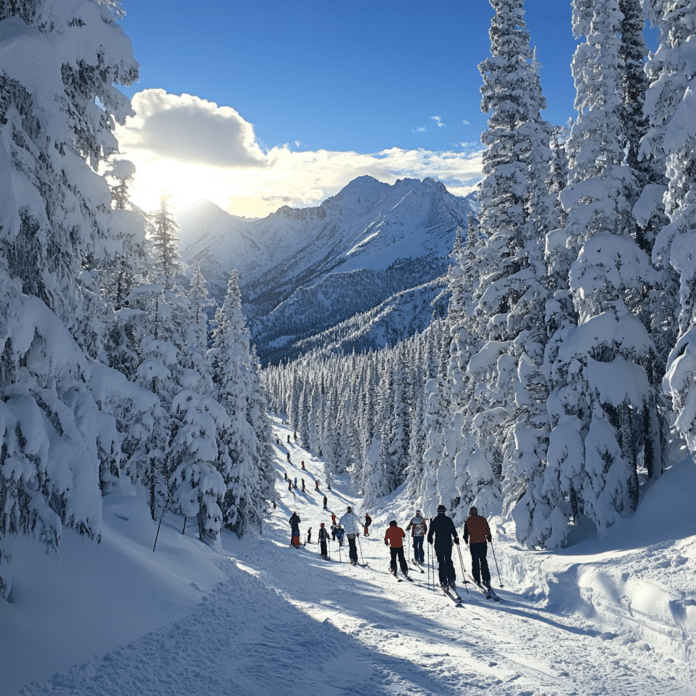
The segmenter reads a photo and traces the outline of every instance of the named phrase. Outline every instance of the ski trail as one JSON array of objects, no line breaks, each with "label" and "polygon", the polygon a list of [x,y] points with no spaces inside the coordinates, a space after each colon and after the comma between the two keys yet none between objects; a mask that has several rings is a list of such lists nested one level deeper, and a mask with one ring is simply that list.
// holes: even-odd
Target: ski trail
[{"label": "ski trail", "polygon": [[[365,512],[354,498],[346,476],[337,478],[332,492],[324,488],[323,463],[286,438],[292,432],[276,418],[278,502],[263,537],[240,540],[225,536],[225,556],[218,561],[225,578],[183,619],[55,676],[51,681],[27,686],[18,692],[22,696],[162,695],[173,696],[296,696],[457,696],[480,692],[492,696],[600,696],[694,695],[691,679],[683,665],[658,659],[646,645],[601,633],[579,612],[566,615],[547,609],[541,600],[500,590],[500,605],[459,585],[462,607],[426,586],[435,573],[413,573],[416,583],[396,583],[388,571],[389,554],[382,538],[389,515],[372,510],[371,537],[360,539],[360,549],[368,568],[349,566],[345,544],[339,564],[337,543],[330,543],[331,561],[321,560],[316,542],[321,521],[329,527],[332,509],[339,518],[351,504],[361,517]],[[301,516],[301,540],[311,525],[314,543],[300,549],[291,548],[288,519],[294,510]],[[308,492],[292,494],[284,482],[283,471],[292,479],[304,477]],[[328,512],[322,509],[323,494],[328,497]],[[314,479],[320,480],[320,491],[314,491]]]}]

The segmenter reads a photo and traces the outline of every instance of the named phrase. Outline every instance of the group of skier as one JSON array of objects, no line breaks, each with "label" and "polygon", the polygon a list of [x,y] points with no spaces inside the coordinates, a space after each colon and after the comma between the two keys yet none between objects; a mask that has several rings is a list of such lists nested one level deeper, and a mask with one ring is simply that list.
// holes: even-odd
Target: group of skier
[{"label": "group of skier", "polygon": [[[389,524],[384,536],[384,542],[390,549],[390,571],[397,576],[397,563],[403,575],[408,578],[408,565],[404,553],[404,541],[407,531],[411,531],[414,562],[419,565],[425,564],[424,540],[427,534],[427,540],[433,547],[438,566],[439,586],[446,592],[455,589],[456,574],[452,557],[453,545],[459,546],[460,542],[453,520],[447,515],[445,505],[437,506],[437,515],[428,524],[419,509],[403,531],[393,519]],[[475,583],[490,592],[490,573],[487,561],[487,545],[492,540],[490,528],[486,519],[478,514],[477,508],[471,507],[465,524],[463,535],[465,543],[469,546],[472,564],[472,575]],[[371,520],[368,512],[364,521],[348,506],[346,513],[339,519],[332,513],[332,538],[342,545],[344,534],[348,541],[350,563],[358,565],[357,540],[362,531],[368,537]],[[319,533],[320,554],[323,559],[328,558],[329,533],[322,522]],[[292,545],[299,546],[299,517],[295,511],[289,521],[292,529]]]}]

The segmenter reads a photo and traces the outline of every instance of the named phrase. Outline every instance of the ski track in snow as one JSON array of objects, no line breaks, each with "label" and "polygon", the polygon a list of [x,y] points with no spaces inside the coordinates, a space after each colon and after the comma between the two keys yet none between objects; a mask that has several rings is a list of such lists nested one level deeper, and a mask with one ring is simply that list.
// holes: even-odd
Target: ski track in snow
[{"label": "ski track in snow", "polygon": [[[549,608],[539,597],[516,595],[505,589],[497,590],[502,602],[498,604],[458,584],[464,605],[457,607],[441,593],[427,588],[428,575],[413,569],[414,583],[396,583],[387,572],[389,554],[382,540],[386,516],[373,513],[372,536],[360,539],[360,549],[368,568],[347,565],[347,543],[339,557],[337,543],[330,543],[331,561],[321,561],[316,541],[321,520],[330,528],[330,514],[322,510],[322,495],[328,494],[330,508],[339,518],[354,501],[343,476],[331,492],[314,490],[315,475],[323,483],[322,463],[294,444],[287,445],[289,430],[276,419],[280,502],[262,538],[239,541],[225,537],[226,553],[218,562],[228,579],[214,587],[187,617],[53,677],[50,681],[28,685],[16,692],[24,696],[146,695],[323,696],[442,696],[484,693],[488,696],[591,695],[646,696],[696,694],[689,665],[660,656],[645,641],[623,640],[611,632],[600,632],[582,613]],[[288,518],[295,509],[302,519],[302,540],[311,525],[313,543],[299,550],[291,548]],[[305,478],[307,493],[290,494],[282,478],[283,469],[292,477]],[[632,620],[650,627],[650,619],[633,611]],[[294,462],[284,461],[287,446]],[[459,556],[453,556],[459,576]],[[303,458],[308,471],[298,466]]]}]

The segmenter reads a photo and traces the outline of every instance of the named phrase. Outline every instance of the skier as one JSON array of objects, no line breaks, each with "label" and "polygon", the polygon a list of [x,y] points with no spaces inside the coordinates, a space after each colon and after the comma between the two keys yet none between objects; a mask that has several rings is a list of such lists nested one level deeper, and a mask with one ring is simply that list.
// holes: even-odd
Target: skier
[{"label": "skier", "polygon": [[290,452],[287,452],[287,461],[291,461]]},{"label": "skier", "polygon": [[293,487],[292,482],[293,481],[289,481],[288,490],[292,492]]},{"label": "skier", "polygon": [[295,430],[294,435],[294,439],[296,442],[298,438],[297,433]]},{"label": "skier", "polygon": [[325,527],[324,523],[321,523],[319,531],[318,536],[320,547],[320,555],[322,559],[327,560],[328,558],[327,547],[327,543],[329,535]]},{"label": "skier", "polygon": [[368,512],[365,516],[364,531],[364,535],[365,537],[369,536],[369,528],[372,522],[372,520]]},{"label": "skier", "polygon": [[319,489],[319,479],[315,480],[315,490],[318,491]]},{"label": "skier", "polygon": [[331,487],[330,481],[327,481],[327,487],[330,492],[332,490]]},{"label": "skier", "polygon": [[295,477],[294,480],[294,488],[297,489],[297,477]]},{"label": "skier", "polygon": [[309,528],[308,531],[307,535],[307,539],[306,543],[309,544],[311,543],[311,538],[312,528]]},{"label": "skier", "polygon": [[469,512],[469,516],[465,522],[464,531],[464,541],[469,545],[472,561],[472,575],[477,585],[481,585],[481,580],[484,586],[490,589],[490,573],[487,562],[487,542],[492,540],[490,528],[486,519],[478,514],[477,507],[472,507]]},{"label": "skier", "polygon": [[391,555],[390,566],[391,571],[396,577],[397,573],[396,559],[398,558],[401,570],[404,576],[408,577],[408,566],[404,557],[403,540],[406,535],[403,529],[398,526],[396,520],[391,520],[384,538],[385,545],[390,546],[390,553]]},{"label": "skier", "polygon": [[273,509],[275,510],[277,507],[276,501],[274,500],[272,501]]},{"label": "skier", "polygon": [[288,478],[287,473],[288,472],[284,471],[284,480],[287,481],[288,481]]},{"label": "skier", "polygon": [[304,461],[301,461],[301,466],[302,470],[305,470],[305,466]]},{"label": "skier", "polygon": [[293,514],[289,520],[289,524],[291,525],[291,533],[292,537],[291,541],[291,545],[296,548],[300,548],[300,529],[299,527],[301,520],[296,511],[294,511]]},{"label": "skier", "polygon": [[331,514],[332,524],[335,526],[337,526],[337,522],[335,513],[333,513]]},{"label": "skier", "polygon": [[411,530],[413,545],[414,558],[415,562],[422,565],[425,560],[423,545],[424,536],[428,531],[426,522],[420,510],[416,510],[415,516],[411,520],[406,528],[406,531]]},{"label": "skier", "polygon": [[304,479],[301,479],[301,485],[302,491],[304,494],[305,490],[305,483]]},{"label": "skier", "polygon": [[437,516],[431,520],[430,529],[427,536],[428,543],[433,544],[433,537],[435,537],[434,551],[439,565],[438,569],[440,585],[445,591],[454,586],[456,578],[454,567],[452,561],[452,538],[455,544],[459,545],[459,539],[452,519],[446,515],[446,507],[440,503],[437,507]]},{"label": "skier", "polygon": [[357,565],[358,561],[358,555],[356,543],[356,539],[359,535],[362,525],[360,518],[354,513],[352,507],[348,505],[347,511],[339,520],[339,524],[344,530],[348,538],[349,548],[349,556],[351,564]]},{"label": "skier", "polygon": [[343,528],[341,526],[337,525],[335,531],[335,535],[336,539],[341,547],[343,546],[344,536],[345,533]]},{"label": "skier", "polygon": [[287,443],[290,444],[291,442],[290,435],[288,435],[287,438]]},{"label": "skier", "polygon": [[328,501],[326,494],[323,498],[323,509],[325,510],[327,509],[327,505]]}]

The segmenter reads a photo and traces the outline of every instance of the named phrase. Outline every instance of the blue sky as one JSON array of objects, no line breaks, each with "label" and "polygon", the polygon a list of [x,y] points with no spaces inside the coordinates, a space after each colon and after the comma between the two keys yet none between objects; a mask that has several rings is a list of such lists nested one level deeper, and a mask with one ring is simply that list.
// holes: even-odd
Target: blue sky
[{"label": "blue sky", "polygon": [[[194,125],[193,112],[201,106],[208,117],[238,123],[264,172],[257,181],[247,160],[245,177],[227,160],[229,196],[223,192],[225,172],[217,167],[217,191],[209,197],[226,209],[243,214],[266,214],[278,202],[300,205],[315,204],[363,172],[382,178],[431,175],[444,181],[455,191],[464,194],[476,177],[472,161],[461,158],[480,149],[480,135],[488,119],[480,110],[480,76],[476,65],[489,55],[488,29],[493,12],[487,0],[328,0],[241,2],[226,0],[167,0],[121,0],[127,14],[121,23],[141,66],[141,79],[128,94],[144,93],[133,102],[140,111],[155,114],[162,108],[186,109],[191,119],[181,131],[184,139],[206,127]],[[546,119],[563,125],[573,113],[574,90],[569,66],[575,46],[571,28],[570,0],[528,0],[525,19],[542,66],[541,78],[548,105]],[[165,104],[167,98],[158,92],[157,107],[145,98],[156,89],[175,96],[187,94],[218,107],[230,107],[237,116],[216,114],[202,101]],[[143,138],[124,133],[125,152],[147,170],[157,157],[139,158]],[[295,180],[312,170],[301,191],[268,174],[273,168],[278,174],[282,165]],[[267,203],[259,207],[240,205],[244,197],[263,196],[265,186]],[[349,159],[344,153],[375,154],[370,168],[362,158]],[[305,153],[303,160],[290,158],[289,153]],[[206,156],[203,150],[196,164],[202,166]],[[167,148],[175,160],[177,146]],[[158,158],[168,157],[163,145]],[[420,160],[412,153],[427,152]],[[433,153],[446,153],[444,161]]]}]

